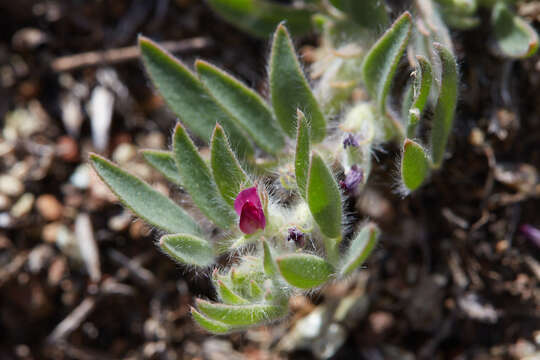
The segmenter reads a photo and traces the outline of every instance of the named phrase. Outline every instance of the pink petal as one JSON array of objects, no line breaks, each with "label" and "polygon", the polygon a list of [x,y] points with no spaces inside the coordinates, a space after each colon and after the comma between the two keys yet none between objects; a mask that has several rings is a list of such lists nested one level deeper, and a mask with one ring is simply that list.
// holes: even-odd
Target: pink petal
[{"label": "pink petal", "polygon": [[264,229],[266,224],[265,217],[264,213],[261,208],[254,205],[251,201],[247,201],[242,208],[239,224],[240,230],[246,234],[252,234],[259,229]]},{"label": "pink petal", "polygon": [[262,209],[261,203],[256,186],[248,188],[241,191],[238,195],[235,200],[234,205],[235,210],[240,217],[244,204],[248,201],[252,203],[256,208]]}]

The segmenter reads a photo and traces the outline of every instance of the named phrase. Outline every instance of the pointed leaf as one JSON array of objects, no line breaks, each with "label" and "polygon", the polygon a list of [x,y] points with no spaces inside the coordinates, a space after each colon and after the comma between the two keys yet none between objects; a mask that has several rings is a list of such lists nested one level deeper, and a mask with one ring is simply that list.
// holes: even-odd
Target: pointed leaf
[{"label": "pointed leaf", "polygon": [[495,5],[492,11],[492,21],[495,36],[498,45],[503,54],[509,57],[516,58],[524,58],[533,55],[537,50],[539,45],[538,35],[534,29],[526,21],[512,13],[504,1],[498,1]]},{"label": "pointed leaf", "polygon": [[409,12],[404,12],[372,47],[366,56],[362,68],[362,75],[367,88],[370,93],[375,99],[378,105],[379,110],[382,114],[386,114],[386,103],[387,99],[398,63],[402,56],[410,37],[412,20]]},{"label": "pointed leaf", "polygon": [[111,162],[95,154],[90,154],[90,160],[93,167],[101,178],[118,197],[121,202],[138,216],[150,224],[172,233],[178,233],[199,234],[200,230],[194,220],[180,207],[171,200],[138,178],[120,168]]},{"label": "pointed leaf", "polygon": [[149,149],[146,149],[141,151],[144,158],[150,165],[161,173],[170,181],[177,185],[181,186],[181,180],[172,153],[168,151],[153,150]]},{"label": "pointed leaf", "polygon": [[323,284],[328,281],[334,272],[332,265],[331,265],[322,258],[314,255],[302,253],[281,256],[276,260],[281,274],[286,281],[293,286],[303,289],[309,289]]},{"label": "pointed leaf", "polygon": [[407,138],[404,143],[401,164],[401,172],[402,182],[408,191],[413,191],[422,185],[429,172],[429,160],[422,146],[415,142]]},{"label": "pointed leaf", "polygon": [[236,197],[240,191],[242,187],[248,185],[248,178],[239,163],[234,154],[230,148],[228,140],[222,128],[217,124],[212,137],[211,146],[211,167],[215,182],[224,200],[231,205],[233,205]]},{"label": "pointed leaf", "polygon": [[441,60],[442,67],[441,84],[438,101],[434,113],[431,137],[431,149],[433,165],[437,168],[442,164],[450,132],[452,128],[455,112],[457,100],[458,82],[458,75],[456,59],[451,52],[440,44],[434,44],[435,47]]},{"label": "pointed leaf", "polygon": [[308,177],[307,192],[307,200],[309,208],[313,217],[319,226],[322,233],[331,238],[338,238],[341,234],[342,208],[341,203],[341,195],[337,184],[331,172],[322,159],[317,153],[313,153]]},{"label": "pointed leaf", "polygon": [[209,318],[198,312],[195,308],[191,307],[190,311],[195,321],[203,328],[211,333],[218,334],[224,334],[234,330],[234,327],[215,320]]},{"label": "pointed leaf", "polygon": [[139,45],[146,70],[155,85],[159,90],[169,106],[185,125],[198,136],[208,143],[216,122],[223,126],[230,138],[234,139],[234,148],[240,154],[250,154],[254,151],[242,130],[236,124],[237,120],[220,105],[205,86],[177,59],[149,39],[141,36],[139,40]]},{"label": "pointed leaf", "polygon": [[301,35],[310,31],[312,27],[311,18],[314,12],[309,9],[282,5],[270,1],[264,0],[208,0],[209,6],[225,19],[241,29],[253,35],[265,38],[272,33],[275,28],[281,21],[286,20],[289,27],[294,35]]},{"label": "pointed leaf", "polygon": [[261,304],[241,305],[228,305],[213,303],[203,300],[197,299],[196,303],[199,311],[211,319],[219,321],[229,325],[238,326],[245,326],[259,324],[278,319],[286,315],[289,309],[285,306]]},{"label": "pointed leaf", "polygon": [[326,132],[326,121],[303,73],[300,67],[292,42],[284,25],[280,24],[277,28],[273,40],[270,62],[270,87],[272,104],[277,119],[285,132],[291,137],[295,137],[296,127],[296,117],[298,108],[302,110],[311,123],[311,140],[318,143],[324,139]]},{"label": "pointed leaf", "polygon": [[218,279],[216,288],[220,299],[226,304],[235,305],[241,305],[248,304],[249,302],[233,291],[222,281]]},{"label": "pointed leaf", "polygon": [[310,163],[310,154],[311,150],[310,139],[310,127],[303,113],[298,110],[297,118],[298,124],[295,160],[295,172],[297,188],[301,196],[305,199],[306,197],[306,190],[308,174]]},{"label": "pointed leaf", "polygon": [[282,150],[285,144],[283,134],[277,122],[274,118],[271,110],[260,96],[233,77],[212,65],[199,59],[196,63],[196,69],[202,81],[208,88],[219,102],[232,114],[238,119],[239,123],[243,128],[263,150],[271,154],[275,154]]},{"label": "pointed leaf", "polygon": [[275,262],[273,258],[272,252],[267,241],[263,240],[263,250],[264,248],[263,265],[266,276],[273,277],[277,272],[277,267]]},{"label": "pointed leaf", "polygon": [[353,19],[358,24],[364,27],[377,31],[381,28],[384,28],[388,25],[389,21],[388,15],[385,8],[384,1],[378,0],[330,0],[331,3],[337,8],[343,11]]},{"label": "pointed leaf", "polygon": [[417,56],[417,58],[419,65],[416,70],[416,75],[413,87],[414,91],[414,100],[409,111],[409,117],[407,131],[409,137],[414,137],[415,135],[418,122],[428,100],[433,80],[433,77],[430,63],[424,56]]},{"label": "pointed leaf", "polygon": [[373,250],[378,240],[380,233],[380,231],[376,225],[371,223],[362,228],[362,229],[352,241],[349,248],[346,253],[344,262],[340,272],[341,276],[349,274],[364,263]]},{"label": "pointed leaf", "polygon": [[199,154],[193,143],[181,125],[177,124],[173,138],[173,152],[180,176],[185,189],[191,196],[193,201],[202,212],[217,225],[225,229],[233,225],[236,220],[236,215],[230,206],[221,197],[208,167]]}]

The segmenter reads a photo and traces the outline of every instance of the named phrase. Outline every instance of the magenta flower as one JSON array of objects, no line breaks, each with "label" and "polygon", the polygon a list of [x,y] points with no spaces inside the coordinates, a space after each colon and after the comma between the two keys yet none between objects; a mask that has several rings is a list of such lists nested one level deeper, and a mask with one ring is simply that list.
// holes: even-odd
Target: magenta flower
[{"label": "magenta flower", "polygon": [[240,192],[235,200],[234,205],[235,210],[240,217],[239,223],[239,227],[242,232],[246,234],[253,234],[259,229],[264,229],[266,225],[266,221],[265,216],[256,186],[249,188],[245,189]]}]

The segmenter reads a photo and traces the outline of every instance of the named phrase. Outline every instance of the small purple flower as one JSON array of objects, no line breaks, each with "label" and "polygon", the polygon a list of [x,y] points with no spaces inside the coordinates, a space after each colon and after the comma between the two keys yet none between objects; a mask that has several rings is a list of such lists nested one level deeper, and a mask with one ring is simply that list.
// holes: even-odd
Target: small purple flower
[{"label": "small purple flower", "polygon": [[361,169],[355,164],[351,168],[346,175],[344,180],[340,181],[340,187],[344,190],[348,192],[353,192],[357,187],[363,180],[364,176],[363,170]]},{"label": "small purple flower", "polygon": [[520,228],[520,231],[530,240],[538,247],[540,247],[540,229],[538,229],[531,225],[527,224],[523,224]]},{"label": "small purple flower", "polygon": [[234,205],[235,210],[240,218],[239,223],[239,227],[242,232],[246,234],[252,234],[260,229],[264,229],[266,225],[266,221],[265,216],[256,186],[249,188],[245,189],[240,192],[235,200]]},{"label": "small purple flower", "polygon": [[353,147],[358,147],[359,145],[358,141],[356,139],[353,135],[349,133],[344,139],[343,141],[343,145],[344,149],[348,149],[346,148],[350,146]]},{"label": "small purple flower", "polygon": [[294,227],[293,227],[288,229],[288,235],[287,240],[295,242],[298,247],[303,247],[305,242],[305,234],[296,228]]}]

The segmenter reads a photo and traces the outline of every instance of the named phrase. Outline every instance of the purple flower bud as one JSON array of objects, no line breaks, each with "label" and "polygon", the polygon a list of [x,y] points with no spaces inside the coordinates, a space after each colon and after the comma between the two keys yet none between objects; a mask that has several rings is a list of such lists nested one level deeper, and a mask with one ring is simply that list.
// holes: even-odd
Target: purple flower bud
[{"label": "purple flower bud", "polygon": [[345,149],[350,146],[353,147],[357,147],[359,146],[358,142],[355,137],[351,134],[350,133],[344,138],[343,142],[343,146]]},{"label": "purple flower bud", "polygon": [[538,247],[540,247],[540,229],[538,229],[533,226],[528,224],[525,224],[520,227],[520,231],[530,240]]},{"label": "purple flower bud", "polygon": [[305,234],[296,228],[294,227],[293,227],[288,229],[288,236],[286,240],[295,242],[298,247],[303,247],[305,243]]},{"label": "purple flower bud", "polygon": [[240,217],[239,224],[240,230],[246,234],[253,234],[259,229],[264,229],[266,225],[266,221],[265,216],[259,196],[256,187],[252,187],[243,190],[240,192],[235,200],[234,205],[235,210]]},{"label": "purple flower bud", "polygon": [[353,192],[357,187],[363,180],[364,174],[363,175],[363,170],[358,167],[357,165],[353,165],[349,171],[346,175],[344,180],[340,181],[340,187],[344,190],[348,192]]}]

